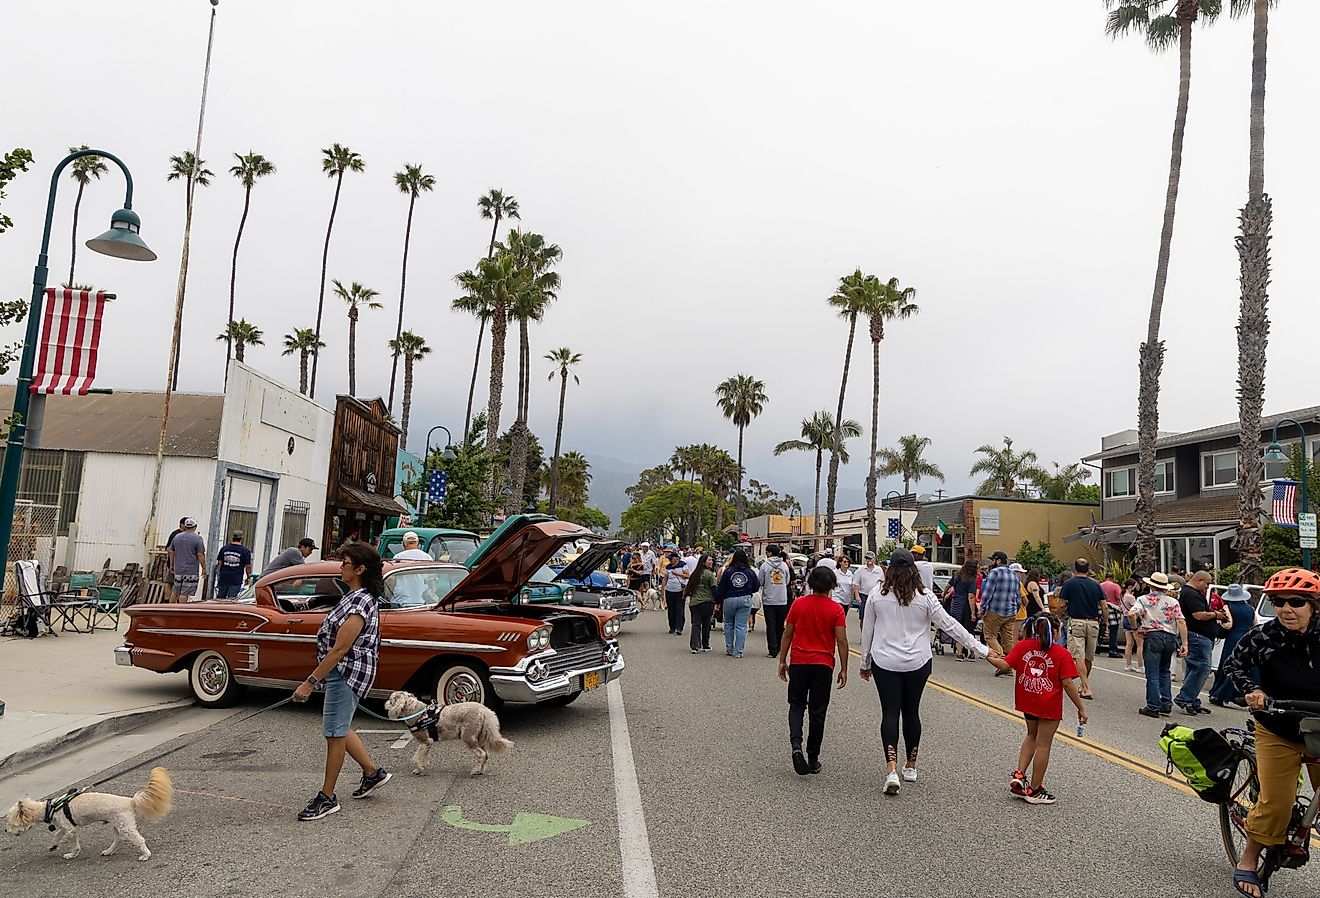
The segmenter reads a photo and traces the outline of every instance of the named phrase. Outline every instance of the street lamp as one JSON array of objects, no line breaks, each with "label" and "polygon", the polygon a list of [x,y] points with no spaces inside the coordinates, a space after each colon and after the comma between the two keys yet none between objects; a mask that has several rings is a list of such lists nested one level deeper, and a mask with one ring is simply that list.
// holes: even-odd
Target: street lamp
[{"label": "street lamp", "polygon": [[[446,426],[437,425],[428,430],[425,453],[423,460],[423,473],[422,496],[424,500],[429,494],[429,462],[432,436],[436,430],[444,430],[447,437],[447,442],[441,454],[441,458],[446,461],[452,461],[458,457],[452,445],[452,435]],[[426,500],[425,507],[429,509],[429,500]]]},{"label": "street lamp", "polygon": [[0,481],[0,577],[7,567],[9,547],[26,435],[34,365],[48,274],[48,254],[59,176],[70,163],[81,157],[98,156],[117,165],[125,176],[126,190],[123,208],[111,215],[110,230],[84,243],[89,249],[108,256],[135,261],[154,261],[158,256],[139,238],[140,219],[132,210],[133,183],[131,174],[120,158],[101,150],[88,149],[70,153],[56,167],[51,178],[41,246],[34,270],[32,296],[27,315],[27,326],[15,391],[12,420]]},{"label": "street lamp", "polygon": [[[1300,506],[1303,513],[1310,513],[1309,497],[1308,492],[1306,433],[1302,425],[1294,419],[1284,418],[1275,423],[1273,430],[1272,441],[1264,456],[1265,472],[1266,479],[1275,480],[1283,478],[1289,458],[1283,451],[1278,441],[1279,429],[1282,424],[1292,424],[1297,428],[1300,436],[1301,463],[1300,468]],[[1311,549],[1302,547],[1302,557],[1303,565],[1307,570],[1311,569]]]}]

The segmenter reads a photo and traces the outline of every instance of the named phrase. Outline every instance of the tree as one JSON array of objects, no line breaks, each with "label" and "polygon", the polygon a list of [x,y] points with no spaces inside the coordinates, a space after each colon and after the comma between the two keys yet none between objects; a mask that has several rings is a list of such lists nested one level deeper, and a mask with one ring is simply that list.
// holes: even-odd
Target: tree
[{"label": "tree", "polygon": [[838,472],[841,456],[843,410],[858,316],[868,311],[868,298],[873,295],[877,280],[874,276],[865,275],[857,268],[853,273],[840,278],[840,282],[834,293],[826,300],[829,306],[837,311],[839,316],[848,321],[848,334],[839,397],[833,430],[834,444],[831,448],[827,481],[827,501],[825,529],[827,534],[833,534],[838,480]]},{"label": "tree", "polygon": [[1065,501],[1099,505],[1101,502],[1101,488],[1099,484],[1089,484],[1079,483],[1070,487],[1065,497]]},{"label": "tree", "polygon": [[1039,490],[1041,498],[1058,501],[1067,501],[1075,488],[1082,485],[1091,478],[1091,470],[1079,463],[1074,463],[1061,467],[1058,462],[1053,462],[1054,471],[1052,474],[1046,470],[1042,469],[1039,476],[1032,481]]},{"label": "tree", "polygon": [[764,387],[764,382],[744,374],[738,374],[723,381],[715,389],[717,404],[722,414],[738,428],[737,477],[737,518],[740,531],[744,520],[744,505],[742,491],[744,429],[762,412],[768,399]]},{"label": "tree", "polygon": [[882,449],[876,454],[876,458],[881,464],[877,471],[878,475],[887,477],[898,476],[902,477],[905,495],[910,492],[910,485],[926,478],[932,478],[942,482],[946,479],[938,465],[924,459],[924,451],[932,444],[930,438],[913,434],[899,437],[899,447]]},{"label": "tree", "polygon": [[389,348],[395,357],[402,356],[404,363],[404,380],[402,398],[401,441],[400,448],[406,450],[408,438],[411,404],[414,380],[413,375],[415,362],[431,353],[431,348],[426,345],[424,338],[409,331],[405,331],[395,340],[389,341]]},{"label": "tree", "polygon": [[475,269],[460,273],[454,279],[464,294],[452,303],[457,310],[469,310],[489,316],[491,337],[491,355],[488,404],[485,411],[486,423],[485,443],[494,446],[502,411],[502,396],[506,338],[510,306],[520,287],[519,276],[514,258],[511,253],[503,252],[493,257],[481,260]]},{"label": "tree", "polygon": [[868,317],[873,360],[873,383],[870,454],[866,491],[867,514],[866,523],[868,545],[873,546],[877,543],[876,527],[877,457],[880,387],[880,344],[885,337],[884,327],[887,320],[910,318],[919,311],[915,303],[916,290],[911,287],[901,287],[897,278],[892,278],[881,285],[877,278],[867,277],[864,303]]},{"label": "tree", "polygon": [[257,346],[264,345],[264,333],[252,324],[244,319],[239,319],[234,321],[230,321],[225,329],[215,338],[220,342],[224,342],[233,347],[236,360],[241,363],[245,361],[245,347],[249,345]]},{"label": "tree", "polygon": [[[5,188],[17,175],[26,171],[33,160],[30,151],[23,148],[17,148],[0,156],[0,202],[5,198]],[[9,301],[0,301],[0,329],[23,320],[27,313],[27,301],[20,299]],[[16,342],[0,348],[0,375],[7,373],[10,367],[19,357],[22,344]],[[10,217],[0,211],[0,234],[4,233],[14,224]],[[10,421],[0,422],[0,438],[7,438],[9,426],[14,422]]]},{"label": "tree", "polygon": [[970,469],[969,474],[973,476],[983,474],[988,476],[977,488],[976,495],[989,496],[1000,495],[1008,497],[1020,492],[1020,484],[1037,482],[1047,474],[1039,465],[1036,453],[1030,450],[1014,452],[1012,439],[1005,435],[1003,448],[998,448],[990,444],[984,444],[974,451],[982,456]]},{"label": "tree", "polygon": [[[560,458],[559,473],[559,499],[562,508],[577,508],[586,506],[591,478],[589,460],[578,451],[568,451]],[[548,465],[540,473],[542,488],[549,494],[555,472]],[[546,507],[547,513],[556,514],[549,506],[548,501]]]},{"label": "tree", "polygon": [[[322,149],[322,171],[326,176],[335,180],[335,189],[323,249],[316,321],[314,331],[317,344],[321,344],[321,333],[329,247],[345,172],[362,172],[365,167],[364,160],[349,148],[336,143],[330,147]],[[311,378],[309,395],[314,398],[316,386],[319,361],[319,348],[313,352]],[[350,385],[350,394],[354,391]]]},{"label": "tree", "polygon": [[[555,367],[549,374],[548,379],[553,380],[557,374],[561,380],[554,450],[550,471],[549,496],[549,514],[556,514],[559,489],[559,466],[563,427],[567,381],[570,374],[570,368],[580,363],[582,355],[566,347],[562,347],[545,354],[544,359],[551,362]],[[574,384],[580,384],[580,379],[573,373]]]},{"label": "tree", "polygon": [[300,375],[300,393],[306,396],[309,386],[309,358],[326,344],[317,341],[314,329],[310,328],[295,329],[292,333],[285,334],[283,356],[299,353]]},{"label": "tree", "polygon": [[[689,486],[678,481],[650,492],[642,501],[631,506],[621,514],[620,523],[622,531],[638,539],[647,539],[658,542],[669,534],[678,535],[685,516],[684,508],[689,500]],[[715,518],[717,497],[703,485],[697,487],[696,502],[702,519]],[[724,503],[726,515],[736,512],[728,503]]]},{"label": "tree", "polygon": [[637,482],[624,490],[631,504],[638,504],[654,491],[674,482],[673,477],[673,469],[667,464],[664,463],[645,469],[639,473]]},{"label": "tree", "polygon": [[[517,200],[512,195],[506,196],[501,189],[493,189],[477,200],[482,219],[492,220],[492,230],[486,259],[493,257],[500,221],[506,218],[520,220],[520,214]],[[477,316],[479,321],[479,330],[465,416],[464,433],[466,440],[472,415],[472,407],[479,367],[482,341],[486,324],[490,317],[490,309],[472,307],[457,310],[471,312]]]},{"label": "tree", "polygon": [[1054,578],[1063,572],[1065,565],[1053,553],[1049,543],[1042,540],[1033,548],[1028,540],[1023,540],[1016,554],[1014,561],[1020,564],[1029,571],[1037,570],[1047,577]]},{"label": "tree", "polygon": [[[71,235],[71,253],[68,283],[75,284],[75,269],[78,244],[77,236],[81,201],[85,188],[93,178],[98,180],[109,170],[102,157],[95,155],[78,157],[70,165],[70,176],[78,185],[73,212]],[[73,153],[90,149],[86,144],[78,147],[70,147],[68,152]]]},{"label": "tree", "polygon": [[398,363],[402,344],[404,304],[406,291],[406,275],[411,232],[415,202],[420,193],[432,191],[436,182],[434,176],[424,173],[420,165],[405,164],[404,168],[393,176],[396,187],[409,198],[403,249],[399,307],[395,338],[391,345],[393,354],[388,401],[388,407],[393,409]]},{"label": "tree", "polygon": [[[346,302],[348,309],[347,314],[349,323],[347,356],[348,366],[348,392],[350,396],[356,396],[356,329],[361,306],[374,311],[384,307],[376,298],[380,293],[357,282],[352,282],[347,288],[340,280],[332,281],[334,294]],[[315,359],[313,365],[313,378],[315,375]]]},{"label": "tree", "polygon": [[185,301],[191,227],[194,205],[195,188],[209,186],[213,172],[205,167],[205,161],[196,156],[192,151],[186,151],[181,155],[171,156],[167,181],[183,180],[185,184],[185,196],[186,200],[184,234],[182,257],[176,296],[175,319],[172,333],[171,350],[172,360],[170,377],[172,388],[177,389],[183,316]]},{"label": "tree", "polygon": [[446,496],[442,503],[428,506],[421,519],[429,526],[446,527],[475,531],[487,527],[493,508],[487,488],[491,468],[495,463],[495,458],[479,440],[465,441],[454,447],[454,459],[443,459],[441,446],[432,450],[425,467],[427,472],[444,472],[446,476]]},{"label": "tree", "polygon": [[822,410],[801,421],[801,439],[781,442],[775,446],[773,452],[777,456],[789,451],[807,451],[815,453],[815,477],[813,533],[820,534],[820,484],[824,452],[837,450],[842,463],[847,464],[849,459],[844,440],[859,437],[862,432],[860,423],[851,419],[843,421],[839,429],[840,439],[835,439],[835,423],[828,410]]},{"label": "tree", "polygon": [[[237,260],[241,242],[250,207],[250,197],[252,189],[257,179],[271,175],[276,171],[274,164],[260,154],[250,152],[244,155],[233,154],[238,163],[230,168],[230,173],[240,181],[244,189],[244,202],[233,250],[231,265],[231,274],[229,294],[228,320],[232,328],[234,322]],[[234,349],[232,340],[226,338],[227,348],[226,363]],[[242,362],[242,355],[239,351],[238,358]]]},{"label": "tree", "polygon": [[1190,93],[1193,24],[1200,17],[1208,25],[1219,15],[1223,0],[1104,0],[1110,10],[1104,30],[1113,39],[1129,33],[1140,33],[1154,52],[1179,47],[1179,86],[1173,126],[1171,154],[1160,238],[1146,337],[1139,350],[1138,449],[1137,555],[1135,561],[1137,569],[1154,570],[1156,551],[1155,520],[1155,457],[1159,423],[1158,400],[1165,345],[1159,336],[1174,227]]},{"label": "tree", "polygon": [[[5,188],[18,174],[26,172],[33,159],[31,151],[20,147],[6,153],[0,159],[0,201],[5,200]],[[0,212],[0,234],[5,233],[13,224],[12,218]]]},{"label": "tree", "polygon": [[[506,472],[505,482],[509,484],[500,493],[504,501],[495,503],[497,508],[502,508],[509,514],[536,509],[541,491],[540,479],[536,477],[525,478],[521,492],[515,492],[512,488],[512,480],[507,475],[515,462],[513,455],[515,442],[514,437],[515,429],[512,427],[496,440],[498,466]],[[519,443],[525,446],[521,462],[525,470],[536,472],[540,470],[544,462],[544,456],[538,438],[529,432]]]},{"label": "tree", "polygon": [[[725,522],[723,512],[729,492],[741,483],[741,465],[724,450],[716,447],[709,447],[711,451],[704,453],[700,459],[702,466],[702,483],[716,495],[714,528],[717,533],[723,531]],[[746,498],[741,489],[737,497],[740,520],[746,518]],[[697,523],[704,528],[704,520]]]}]

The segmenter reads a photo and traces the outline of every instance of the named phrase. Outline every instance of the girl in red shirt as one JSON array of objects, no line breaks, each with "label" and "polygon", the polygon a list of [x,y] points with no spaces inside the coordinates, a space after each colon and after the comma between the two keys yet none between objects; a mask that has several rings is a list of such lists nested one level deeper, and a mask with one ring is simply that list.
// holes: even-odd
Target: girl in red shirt
[{"label": "girl in red shirt", "polygon": [[[1010,783],[1010,791],[1031,804],[1053,804],[1057,799],[1042,786],[1048,763],[1053,740],[1063,716],[1063,696],[1065,692],[1076,707],[1080,725],[1087,723],[1087,713],[1076,685],[1079,672],[1070,653],[1054,641],[1054,635],[1061,630],[1058,617],[1048,613],[1035,616],[1027,624],[1027,631],[1034,635],[1018,642],[1006,658],[992,652],[988,660],[1000,671],[1016,673],[1015,706],[1025,717],[1027,733],[1020,750],[1017,768]],[[1029,785],[1025,774],[1030,764],[1031,779]]]}]

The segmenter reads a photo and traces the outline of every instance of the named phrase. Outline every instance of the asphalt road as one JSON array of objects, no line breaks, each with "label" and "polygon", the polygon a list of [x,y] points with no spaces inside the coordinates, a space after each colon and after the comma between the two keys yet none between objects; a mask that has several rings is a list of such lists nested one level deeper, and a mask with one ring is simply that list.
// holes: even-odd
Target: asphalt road
[{"label": "asphalt road", "polygon": [[[367,732],[367,745],[397,778],[365,802],[346,799],[358,776],[350,761],[339,784],[344,811],[318,823],[300,824],[293,817],[317,789],[323,758],[318,706],[285,707],[234,725],[242,714],[206,729],[204,738],[164,759],[178,789],[172,815],[141,828],[154,854],[143,864],[129,850],[101,859],[109,835],[97,826],[83,831],[84,856],[69,862],[46,850],[50,840],[41,828],[0,841],[0,879],[13,894],[77,895],[302,896],[320,895],[683,898],[702,896],[1016,896],[1046,893],[1141,898],[1233,894],[1214,809],[1162,777],[1157,722],[1137,716],[1144,684],[1106,658],[1092,685],[1097,695],[1083,741],[1069,736],[1057,742],[1047,783],[1061,800],[1053,807],[1028,807],[1006,791],[1023,727],[1011,714],[1011,681],[992,678],[989,666],[936,658],[934,684],[926,693],[920,781],[891,799],[880,794],[884,756],[878,744],[879,706],[872,686],[855,677],[832,701],[821,776],[798,777],[788,764],[785,693],[757,631],[743,660],[725,657],[716,631],[713,653],[691,656],[685,639],[663,635],[663,616],[650,611],[624,629],[627,670],[617,693],[591,692],[566,709],[509,708],[501,715],[505,734],[517,744],[509,755],[492,759],[485,777],[469,778],[470,754],[457,743],[437,747],[428,776],[408,775],[411,742],[397,748],[396,732]],[[1314,896],[1320,888],[1320,864],[1276,876],[1270,896]],[[145,781],[146,767],[113,780],[103,788],[129,794]],[[1243,715],[1218,711],[1198,722],[1225,726]],[[245,707],[257,709],[280,695],[250,692]],[[361,730],[392,730],[388,725],[359,716]],[[0,780],[0,801],[16,798]]]}]

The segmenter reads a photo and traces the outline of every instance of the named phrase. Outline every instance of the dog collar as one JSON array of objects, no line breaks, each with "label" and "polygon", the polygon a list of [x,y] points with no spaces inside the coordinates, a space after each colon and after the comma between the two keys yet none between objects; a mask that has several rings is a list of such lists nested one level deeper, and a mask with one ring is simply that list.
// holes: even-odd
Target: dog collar
[{"label": "dog collar", "polygon": [[64,795],[46,800],[43,821],[53,833],[58,828],[53,821],[55,813],[62,812],[70,825],[76,827],[76,822],[71,813],[69,806],[70,801],[84,791],[76,788],[71,788]]},{"label": "dog collar", "polygon": [[415,722],[408,725],[409,732],[416,733],[426,730],[433,741],[439,741],[438,729],[439,709],[437,704],[433,703],[427,706],[425,710]]}]

